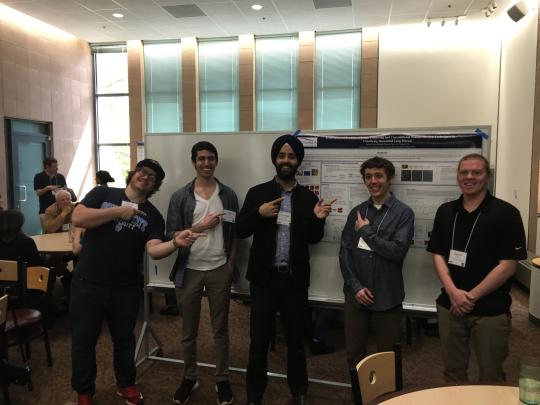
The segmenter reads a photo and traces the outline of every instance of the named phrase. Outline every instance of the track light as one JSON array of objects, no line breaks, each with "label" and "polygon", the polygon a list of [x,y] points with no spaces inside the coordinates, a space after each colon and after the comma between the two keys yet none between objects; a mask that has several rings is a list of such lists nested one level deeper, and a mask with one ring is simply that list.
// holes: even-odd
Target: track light
[{"label": "track light", "polygon": [[458,26],[459,22],[465,18],[467,17],[464,15],[457,15],[455,16],[435,17],[431,17],[426,20],[426,25],[428,28],[432,26],[432,24],[440,24],[441,27],[450,26],[452,25],[452,21],[454,22],[454,26]]}]

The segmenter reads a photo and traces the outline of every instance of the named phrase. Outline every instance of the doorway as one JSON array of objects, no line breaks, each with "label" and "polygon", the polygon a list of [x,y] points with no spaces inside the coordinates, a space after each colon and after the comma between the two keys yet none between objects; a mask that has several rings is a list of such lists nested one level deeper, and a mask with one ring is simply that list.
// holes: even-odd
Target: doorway
[{"label": "doorway", "polygon": [[45,157],[50,155],[51,147],[51,124],[27,120],[5,118],[5,122],[7,146],[8,178],[8,197],[9,207],[20,209],[25,217],[24,232],[28,235],[34,235],[42,233],[39,215],[39,201],[33,185],[34,175],[43,170],[42,162]]}]

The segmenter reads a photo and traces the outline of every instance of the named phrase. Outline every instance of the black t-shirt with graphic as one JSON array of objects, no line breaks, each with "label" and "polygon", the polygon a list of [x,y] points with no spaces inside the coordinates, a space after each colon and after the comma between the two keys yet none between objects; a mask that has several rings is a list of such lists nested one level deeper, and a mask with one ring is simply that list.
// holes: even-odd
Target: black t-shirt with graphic
[{"label": "black t-shirt with graphic", "polygon": [[[66,182],[65,178],[62,174],[58,173],[51,178],[44,170],[34,176],[34,190],[42,189],[50,185],[56,185],[60,187],[66,187]],[[51,191],[47,191],[47,192],[39,197],[39,214],[44,213],[47,208],[55,202],[55,197]]]},{"label": "black t-shirt with graphic", "polygon": [[[111,285],[127,285],[137,283],[140,279],[140,271],[145,248],[146,242],[153,239],[164,240],[164,220],[161,214],[150,202],[138,203],[138,209],[146,213],[146,215],[136,215],[128,221],[121,219],[116,219],[95,228],[89,229],[85,232],[83,248],[75,271],[75,275],[92,282]],[[94,187],[80,203],[89,208],[103,209],[122,205],[122,201],[129,201],[123,189],[104,187]]]}]

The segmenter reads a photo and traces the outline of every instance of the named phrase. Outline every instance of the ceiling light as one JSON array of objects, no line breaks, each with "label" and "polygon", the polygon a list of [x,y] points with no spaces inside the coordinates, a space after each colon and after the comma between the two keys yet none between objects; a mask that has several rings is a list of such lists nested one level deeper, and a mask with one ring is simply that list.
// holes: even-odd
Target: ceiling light
[{"label": "ceiling light", "polygon": [[119,19],[124,17],[124,15],[120,13],[113,13],[112,16]]},{"label": "ceiling light", "polygon": [[253,10],[258,11],[262,9],[263,7],[262,5],[258,4],[253,4],[251,7]]}]

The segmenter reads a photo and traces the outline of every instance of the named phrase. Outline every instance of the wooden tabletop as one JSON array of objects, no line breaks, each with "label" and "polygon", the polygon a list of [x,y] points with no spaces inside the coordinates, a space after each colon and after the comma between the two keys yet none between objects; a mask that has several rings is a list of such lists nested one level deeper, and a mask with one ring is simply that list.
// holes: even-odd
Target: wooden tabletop
[{"label": "wooden tabletop", "polygon": [[393,398],[379,403],[382,405],[457,405],[519,405],[519,388],[510,386],[486,385],[466,385],[464,386],[452,386],[435,388],[416,391],[397,396]]},{"label": "wooden tabletop", "polygon": [[68,253],[72,252],[72,242],[69,241],[69,237],[68,232],[57,232],[59,233],[54,233],[39,235],[30,236],[35,242],[37,246],[38,251],[42,253]]}]

